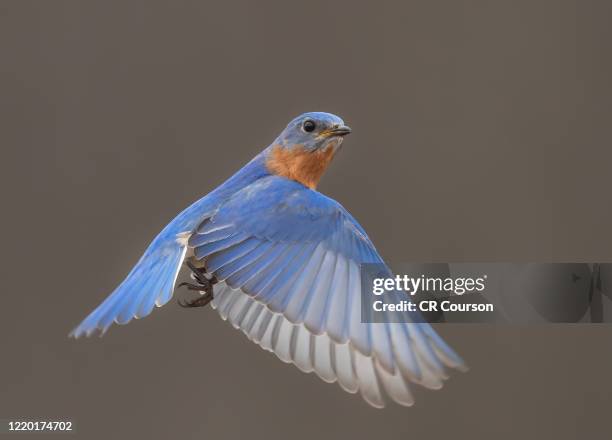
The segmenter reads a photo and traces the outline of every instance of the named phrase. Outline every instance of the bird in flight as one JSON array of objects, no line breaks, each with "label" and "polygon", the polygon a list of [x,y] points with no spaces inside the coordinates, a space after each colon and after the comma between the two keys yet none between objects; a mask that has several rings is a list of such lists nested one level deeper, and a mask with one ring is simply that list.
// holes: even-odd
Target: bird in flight
[{"label": "bird in flight", "polygon": [[440,388],[448,375],[448,368],[464,369],[463,361],[437,334],[428,323],[414,321],[373,323],[362,322],[360,265],[368,263],[385,265],[365,231],[339,203],[315,190],[319,180],[351,130],[340,117],[327,113],[309,112],[294,118],[273,142],[224,183],[180,213],[160,232],[122,283],[70,333],[75,338],[98,331],[103,335],[114,322],[121,324],[149,315],[155,306],[161,307],[171,299],[179,271],[184,264],[189,268],[193,282],[180,284],[196,292],[194,299],[180,304],[186,307],[200,307],[209,304],[225,319],[264,349],[275,353],[282,361],[295,364],[303,372],[314,372],[325,382],[337,382],[346,392],[359,393],[373,407],[384,407],[385,396],[406,407],[415,403],[409,387],[410,382],[434,389]]}]

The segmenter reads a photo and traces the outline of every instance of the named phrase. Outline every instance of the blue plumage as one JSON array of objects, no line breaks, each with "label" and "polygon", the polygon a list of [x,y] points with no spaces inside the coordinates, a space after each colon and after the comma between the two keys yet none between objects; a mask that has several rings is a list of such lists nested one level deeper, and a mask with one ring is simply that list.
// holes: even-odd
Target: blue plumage
[{"label": "blue plumage", "polygon": [[361,282],[360,265],[366,263],[385,264],[363,229],[340,204],[313,189],[320,176],[341,145],[343,136],[350,132],[341,119],[327,113],[307,113],[293,120],[272,144],[222,185],[178,215],[153,241],[140,260],[116,290],[70,334],[76,337],[106,331],[113,322],[121,324],[149,315],[155,306],[162,306],[171,298],[178,273],[185,259],[204,267],[208,275],[216,280],[213,305],[221,315],[262,347],[276,353],[283,361],[295,363],[302,371],[315,371],[324,381],[337,381],[348,392],[360,391],[366,400],[374,406],[383,406],[382,389],[397,403],[408,405],[413,402],[406,382],[411,381],[436,389],[446,377],[445,367],[463,368],[463,362],[439,337],[428,324],[406,322],[371,324],[361,322]]}]

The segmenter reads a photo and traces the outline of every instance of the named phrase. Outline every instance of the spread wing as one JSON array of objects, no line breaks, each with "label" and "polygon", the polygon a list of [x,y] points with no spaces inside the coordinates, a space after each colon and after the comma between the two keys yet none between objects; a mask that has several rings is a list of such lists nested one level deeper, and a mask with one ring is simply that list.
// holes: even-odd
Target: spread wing
[{"label": "spread wing", "polygon": [[366,400],[374,406],[384,406],[382,390],[398,403],[408,405],[414,403],[407,384],[410,380],[431,388],[439,388],[447,375],[444,367],[463,368],[463,362],[441,339],[428,324],[411,322],[397,323],[361,323],[361,282],[360,265],[364,263],[384,264],[365,232],[346,210],[335,201],[292,181],[273,176],[260,180],[237,193],[199,226],[188,241],[196,258],[204,261],[208,271],[220,280],[213,304],[223,316],[264,348],[275,352],[283,361],[295,363],[302,371],[315,371],[322,379],[332,382],[337,380],[344,389],[350,392],[360,391]]}]

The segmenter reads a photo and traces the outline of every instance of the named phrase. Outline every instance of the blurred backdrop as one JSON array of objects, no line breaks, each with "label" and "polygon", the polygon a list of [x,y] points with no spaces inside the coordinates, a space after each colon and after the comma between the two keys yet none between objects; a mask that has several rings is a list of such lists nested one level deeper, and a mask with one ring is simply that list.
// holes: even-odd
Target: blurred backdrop
[{"label": "blurred backdrop", "polygon": [[103,339],[68,340],[67,333],[122,280],[155,234],[178,212],[219,184],[273,139],[291,118],[304,111],[321,110],[339,114],[354,130],[319,188],[342,203],[360,221],[388,262],[612,261],[611,152],[611,3],[590,1],[251,1],[0,1],[0,188],[2,199],[2,298],[0,304],[0,417],[71,418],[77,423],[76,438],[219,438],[236,439],[383,438],[606,438],[612,381],[612,326],[543,326],[443,325],[438,330],[468,361],[470,373],[454,375],[442,391],[416,391],[416,407],[373,410],[361,400],[277,360],[253,344],[209,309],[181,310],[174,302],[127,327],[113,327]]}]

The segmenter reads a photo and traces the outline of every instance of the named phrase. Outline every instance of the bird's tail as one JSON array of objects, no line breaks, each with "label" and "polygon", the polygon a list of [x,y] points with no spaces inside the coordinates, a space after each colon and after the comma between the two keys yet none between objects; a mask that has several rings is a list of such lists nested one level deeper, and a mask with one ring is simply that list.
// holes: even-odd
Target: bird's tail
[{"label": "bird's tail", "polygon": [[126,324],[134,318],[141,318],[150,314],[155,304],[158,308],[168,302],[172,295],[174,287],[187,247],[179,240],[166,240],[159,236],[149,247],[140,260],[120,285],[88,316],[71,332],[70,336],[77,338],[83,335],[89,336],[97,330],[103,335],[114,321],[119,324]]}]

